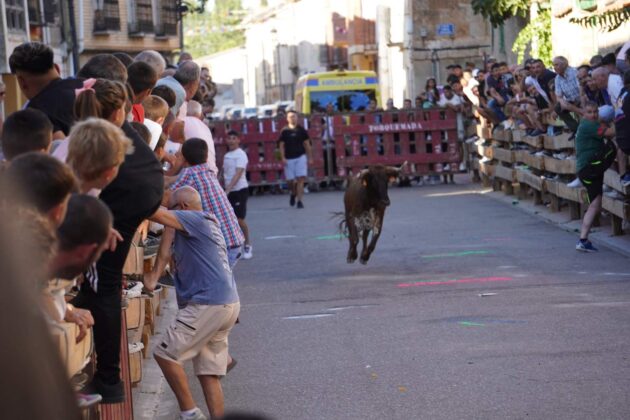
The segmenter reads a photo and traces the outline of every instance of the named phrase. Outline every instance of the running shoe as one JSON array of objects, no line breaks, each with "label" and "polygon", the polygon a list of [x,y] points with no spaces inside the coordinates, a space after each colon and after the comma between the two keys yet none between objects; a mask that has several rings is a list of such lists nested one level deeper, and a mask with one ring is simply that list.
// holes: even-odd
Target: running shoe
[{"label": "running shoe", "polygon": [[594,247],[592,243],[588,240],[583,241],[579,240],[576,245],[576,250],[582,252],[598,252],[598,249]]}]

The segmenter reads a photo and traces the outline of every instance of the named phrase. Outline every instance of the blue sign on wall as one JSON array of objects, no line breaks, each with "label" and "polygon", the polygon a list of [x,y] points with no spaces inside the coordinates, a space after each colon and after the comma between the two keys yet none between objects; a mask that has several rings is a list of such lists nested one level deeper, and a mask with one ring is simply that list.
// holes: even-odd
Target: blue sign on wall
[{"label": "blue sign on wall", "polygon": [[437,26],[437,30],[436,32],[437,36],[453,36],[455,32],[455,29],[454,24],[450,23],[445,23],[447,24],[440,24]]}]

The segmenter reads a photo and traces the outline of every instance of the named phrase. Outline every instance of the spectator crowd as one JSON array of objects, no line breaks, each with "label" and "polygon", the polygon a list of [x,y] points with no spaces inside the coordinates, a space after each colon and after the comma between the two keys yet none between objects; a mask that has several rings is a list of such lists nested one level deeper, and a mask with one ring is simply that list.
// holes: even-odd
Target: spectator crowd
[{"label": "spectator crowd", "polygon": [[[183,52],[177,66],[169,65],[158,52],[147,50],[133,58],[123,53],[94,55],[73,78],[61,78],[50,47],[39,43],[25,43],[15,48],[8,61],[27,103],[24,108],[9,115],[1,125],[0,211],[4,220],[11,220],[13,232],[29,232],[36,245],[28,248],[33,284],[38,292],[43,315],[49,323],[70,322],[80,327],[79,341],[93,329],[97,362],[93,379],[76,392],[77,406],[121,402],[125,396],[120,376],[121,296],[124,285],[123,268],[135,234],[140,231],[147,249],[155,247],[157,258],[152,271],[144,276],[144,288],[152,292],[169,265],[178,298],[179,312],[155,350],[156,359],[177,398],[182,419],[205,419],[193,398],[181,363],[192,359],[212,418],[222,417],[224,408],[220,379],[237,363],[228,352],[227,337],[239,317],[240,303],[232,269],[240,258],[253,258],[246,217],[248,186],[246,176],[247,156],[240,148],[240,133],[230,130],[227,141],[229,149],[221,165],[217,165],[212,133],[204,120],[212,111],[216,89],[208,73]],[[630,42],[614,53],[593,57],[589,63],[573,67],[562,56],[554,57],[551,71],[541,59],[529,59],[517,67],[488,58],[481,69],[472,64],[448,66],[447,84],[438,87],[435,78],[428,78],[423,93],[404,101],[403,109],[445,107],[456,111],[458,138],[464,141],[466,126],[483,117],[497,129],[522,129],[530,136],[569,134],[576,144],[577,178],[571,186],[585,185],[589,203],[577,249],[581,251],[595,251],[588,238],[590,227],[601,208],[603,172],[616,161],[621,185],[630,185],[627,156],[630,152]],[[296,112],[288,113],[289,128],[280,135],[280,153],[292,186],[290,204],[303,209],[302,197],[307,168],[312,159],[308,134],[298,125]],[[392,100],[388,100],[386,110],[396,109]],[[5,95],[5,86],[0,84],[0,97]]]},{"label": "spectator crowd", "polygon": [[[212,135],[203,118],[212,112],[216,90],[207,68],[201,68],[184,52],[177,66],[169,65],[159,53],[149,50],[132,57],[124,53],[95,55],[86,62],[75,77],[62,78],[49,46],[34,42],[16,46],[8,61],[26,102],[24,108],[7,116],[1,127],[0,181],[1,185],[0,210],[5,221],[11,220],[10,232],[27,234],[35,245],[24,248],[42,316],[51,326],[63,322],[75,323],[79,328],[78,342],[93,330],[96,356],[96,371],[90,380],[75,383],[76,407],[122,402],[125,397],[120,370],[121,327],[121,303],[126,280],[123,269],[135,236],[139,234],[147,251],[155,248],[156,260],[153,270],[144,277],[144,291],[151,292],[166,271],[172,276],[179,304],[177,317],[156,346],[155,358],[176,395],[183,419],[206,418],[192,397],[182,363],[192,359],[212,418],[223,417],[224,407],[220,379],[236,362],[228,353],[227,338],[239,315],[239,299],[232,269],[240,258],[252,258],[248,227],[245,221],[248,187],[246,176],[247,156],[239,147],[239,132],[230,131],[224,174],[218,171]],[[5,86],[0,84],[0,91],[4,97]]]}]

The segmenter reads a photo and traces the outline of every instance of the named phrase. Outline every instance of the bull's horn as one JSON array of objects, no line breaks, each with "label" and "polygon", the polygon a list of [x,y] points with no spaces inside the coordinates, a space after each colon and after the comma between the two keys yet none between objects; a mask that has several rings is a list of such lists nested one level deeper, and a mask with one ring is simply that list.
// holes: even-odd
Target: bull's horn
[{"label": "bull's horn", "polygon": [[367,173],[369,172],[369,169],[364,169],[360,171],[356,176],[357,178],[361,178],[362,177]]},{"label": "bull's horn", "polygon": [[391,166],[387,166],[386,169],[389,172],[394,172],[401,173],[408,165],[408,161],[406,161],[398,168]]}]

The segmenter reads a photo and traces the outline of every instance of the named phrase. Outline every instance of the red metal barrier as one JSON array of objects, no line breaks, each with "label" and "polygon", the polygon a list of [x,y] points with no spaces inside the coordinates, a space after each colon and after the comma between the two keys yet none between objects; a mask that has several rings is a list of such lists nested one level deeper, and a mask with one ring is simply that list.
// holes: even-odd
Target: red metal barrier
[{"label": "red metal barrier", "polygon": [[[399,165],[406,161],[411,165],[407,173],[417,175],[441,173],[444,163],[459,163],[461,159],[458,146],[456,114],[452,111],[444,109],[429,109],[427,110],[404,110],[389,112],[358,113],[333,116],[333,122],[337,169],[336,174],[342,177],[374,164]],[[454,166],[450,172],[457,171]]]},{"label": "red metal barrier", "polygon": [[[399,165],[406,161],[410,164],[409,174],[419,175],[441,173],[443,164],[461,162],[457,140],[456,113],[445,109],[425,110],[405,110],[385,112],[338,114],[331,116],[317,114],[299,117],[299,124],[306,128],[312,141],[314,164],[309,166],[309,177],[316,182],[341,178],[373,164]],[[234,129],[241,134],[241,143],[249,158],[247,172],[250,185],[255,186],[277,184],[283,180],[283,167],[277,151],[277,142],[286,123],[284,117],[228,121],[222,120],[212,121],[210,125],[215,143],[217,164],[220,168],[227,149],[226,140],[228,131]],[[332,137],[335,146],[327,152],[322,138]],[[324,127],[328,127],[329,133],[324,133]]]},{"label": "red metal barrier", "polygon": [[[264,119],[234,120],[212,121],[210,125],[215,145],[217,164],[221,168],[223,161],[223,157],[227,150],[227,132],[232,129],[240,133],[241,145],[247,154],[249,161],[247,172],[250,185],[255,186],[277,184],[283,180],[283,167],[277,151],[277,144],[281,131],[287,124],[285,118],[266,118]],[[319,137],[321,132],[321,117],[311,118],[300,117],[297,122],[307,129],[312,140],[314,162],[309,167],[309,175],[316,179],[322,179],[324,175],[324,165],[322,147]]]}]

